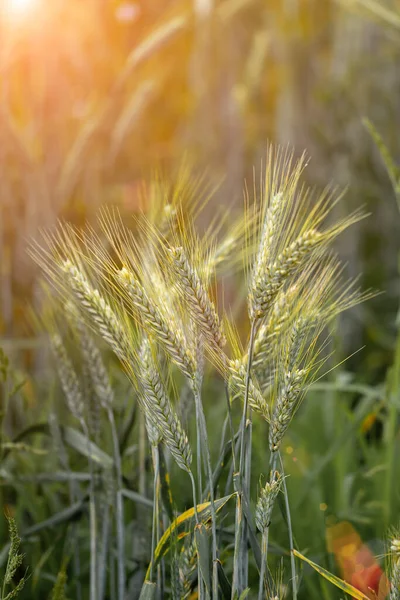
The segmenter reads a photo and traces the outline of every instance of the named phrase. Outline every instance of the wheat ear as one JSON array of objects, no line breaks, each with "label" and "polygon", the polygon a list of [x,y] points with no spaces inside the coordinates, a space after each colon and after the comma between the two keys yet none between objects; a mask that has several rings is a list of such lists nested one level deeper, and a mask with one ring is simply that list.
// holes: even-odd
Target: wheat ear
[{"label": "wheat ear", "polygon": [[[249,406],[264,418],[268,423],[270,420],[270,411],[268,403],[253,380],[250,379],[248,389],[248,398]],[[246,389],[246,368],[243,364],[243,360],[237,359],[230,362],[229,366],[230,376],[230,383],[236,393],[243,397],[244,397]]]},{"label": "wheat ear", "polygon": [[62,264],[62,269],[66,274],[70,283],[74,293],[84,310],[86,310],[97,328],[99,333],[103,338],[111,347],[120,360],[124,362],[129,360],[131,352],[129,341],[122,325],[117,316],[111,307],[101,295],[99,291],[93,288],[87,279],[71,261],[67,260]]},{"label": "wheat ear", "polygon": [[283,203],[283,197],[282,193],[276,193],[272,198],[271,202],[265,213],[264,219],[264,223],[259,243],[257,256],[253,267],[252,280],[250,286],[250,290],[256,290],[257,286],[257,282],[261,280],[274,252],[279,234],[280,217],[282,213]]},{"label": "wheat ear", "polygon": [[395,537],[391,541],[390,548],[390,552],[392,563],[390,573],[390,589],[389,600],[400,600],[400,538]]},{"label": "wheat ear", "polygon": [[142,285],[128,269],[124,268],[118,272],[118,278],[132,301],[141,318],[152,332],[156,335],[157,339],[162,345],[173,361],[189,379],[193,380],[196,372],[196,362],[193,354],[189,348],[183,332],[178,328],[176,323],[170,324],[158,308],[150,300]]},{"label": "wheat ear", "polygon": [[114,402],[114,394],[110,382],[109,377],[100,352],[91,336],[82,323],[78,315],[76,322],[77,330],[78,328],[82,352],[95,393],[100,403],[105,410],[111,409]]},{"label": "wheat ear", "polygon": [[267,265],[264,271],[259,278],[253,281],[251,295],[250,314],[252,318],[261,318],[267,313],[280,290],[291,275],[303,264],[305,259],[320,246],[324,242],[325,238],[324,234],[312,229],[300,235],[300,236],[282,251],[272,265]]},{"label": "wheat ear", "polygon": [[80,384],[74,368],[68,356],[61,338],[59,334],[53,334],[50,339],[51,341],[51,345],[56,361],[56,367],[69,409],[75,418],[76,418],[81,422],[84,417],[84,402]]},{"label": "wheat ear", "polygon": [[279,448],[283,437],[298,406],[304,386],[305,380],[308,374],[307,365],[302,368],[300,366],[302,352],[306,336],[310,326],[310,319],[303,317],[299,317],[294,323],[288,335],[288,343],[284,346],[285,358],[283,380],[279,390],[272,417],[270,427],[269,438],[270,450],[275,453]]},{"label": "wheat ear", "polygon": [[278,470],[270,473],[270,479],[262,489],[261,489],[258,501],[256,507],[255,519],[257,527],[262,534],[270,525],[271,516],[275,501],[281,488],[282,481],[282,477]]},{"label": "wheat ear", "polygon": [[[272,343],[283,333],[290,322],[293,308],[294,299],[298,292],[298,285],[292,285],[289,289],[281,291],[272,306],[267,321],[261,325],[257,333],[255,340],[253,356],[253,368],[259,369],[266,365],[270,360],[273,349]],[[247,359],[247,355],[244,356],[244,363]]]},{"label": "wheat ear", "polygon": [[158,371],[153,359],[149,342],[146,338],[142,344],[140,353],[141,381],[144,397],[144,403],[145,407],[150,413],[158,427],[163,433],[163,439],[180,468],[190,473],[190,468],[192,460],[192,454],[186,433],[183,430],[179,420],[173,409]]},{"label": "wheat ear", "polygon": [[173,268],[177,277],[177,285],[185,298],[187,307],[194,321],[198,323],[203,334],[210,343],[222,349],[226,341],[219,318],[214,305],[207,292],[196,270],[190,263],[183,248],[181,247],[173,247],[168,250],[171,260]]}]

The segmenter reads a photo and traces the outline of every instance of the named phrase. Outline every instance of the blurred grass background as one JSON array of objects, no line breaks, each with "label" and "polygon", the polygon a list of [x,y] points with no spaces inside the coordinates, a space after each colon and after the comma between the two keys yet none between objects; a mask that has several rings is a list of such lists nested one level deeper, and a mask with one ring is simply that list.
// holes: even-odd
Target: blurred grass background
[{"label": "blurred grass background", "polygon": [[[400,1],[262,0],[151,0],[131,2],[112,0],[0,0],[0,345],[11,359],[14,379],[26,383],[15,395],[7,426],[10,436],[45,418],[50,402],[61,395],[39,339],[33,338],[27,324],[28,307],[41,305],[37,271],[26,253],[27,240],[62,217],[79,224],[92,219],[101,205],[117,205],[126,217],[141,208],[142,190],[156,170],[172,180],[181,176],[181,165],[187,161],[194,175],[206,175],[207,181],[221,181],[215,200],[230,209],[242,202],[243,181],[252,182],[253,166],[260,167],[268,141],[292,145],[299,154],[305,148],[311,157],[307,177],[320,187],[333,183],[349,189],[339,210],[347,212],[363,203],[373,215],[346,235],[337,251],[348,260],[350,273],[363,272],[362,284],[385,292],[342,321],[336,349],[337,363],[366,344],[324,384],[319,384],[301,412],[284,450],[291,497],[299,498],[293,509],[297,544],[333,569],[324,534],[326,524],[349,520],[377,553],[381,553],[385,528],[399,519],[400,495],[388,484],[400,475],[391,457],[398,448],[398,413],[392,414],[385,381],[395,360],[400,229],[395,196],[378,151],[362,120],[367,116],[384,138],[395,161],[399,157],[400,95]],[[32,485],[33,505],[25,483],[9,483],[3,471],[3,504],[13,508],[25,526],[40,522],[64,506],[65,498],[49,486]],[[30,541],[30,563],[34,568],[29,598],[48,589],[44,581],[59,570],[62,552],[56,553],[57,538],[47,533]],[[308,576],[305,597],[340,598],[338,594],[314,576]],[[36,456],[20,453],[6,472],[31,473],[41,469]],[[255,455],[255,477],[266,469],[263,463],[264,433],[260,427]],[[122,398],[125,384],[117,370],[113,378]],[[219,409],[209,406],[210,423]]]}]

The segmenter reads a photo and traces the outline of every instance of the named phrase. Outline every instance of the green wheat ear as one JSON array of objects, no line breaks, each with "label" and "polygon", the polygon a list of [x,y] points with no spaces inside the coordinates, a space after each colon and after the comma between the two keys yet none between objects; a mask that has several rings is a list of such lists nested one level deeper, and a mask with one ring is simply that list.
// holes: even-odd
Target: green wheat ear
[{"label": "green wheat ear", "polygon": [[21,541],[18,532],[15,520],[11,516],[6,516],[8,522],[8,526],[10,539],[10,549],[8,555],[8,559],[5,574],[3,581],[1,599],[4,600],[11,600],[12,598],[16,598],[23,588],[26,582],[26,575],[23,576],[11,591],[6,594],[6,587],[13,585],[14,577],[17,571],[21,566],[23,561],[24,555],[19,553]]},{"label": "green wheat ear", "polygon": [[59,572],[54,586],[52,590],[51,600],[66,600],[65,589],[67,581],[66,566],[65,564]]}]

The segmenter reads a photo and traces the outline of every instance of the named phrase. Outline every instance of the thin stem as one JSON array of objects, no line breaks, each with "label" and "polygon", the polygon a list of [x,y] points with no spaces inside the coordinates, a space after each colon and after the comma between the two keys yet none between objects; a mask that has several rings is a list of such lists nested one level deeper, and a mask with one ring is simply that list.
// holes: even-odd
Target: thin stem
[{"label": "thin stem", "polygon": [[253,353],[255,337],[256,333],[256,322],[254,319],[251,324],[250,339],[249,343],[248,356],[246,375],[244,400],[243,413],[240,427],[241,427],[240,457],[239,462],[239,471],[241,478],[243,474],[243,469],[245,438],[245,434],[247,418],[248,406],[249,388],[251,373],[251,369],[253,357]]},{"label": "thin stem", "polygon": [[90,600],[98,600],[97,586],[98,582],[97,545],[97,523],[95,497],[94,484],[94,478],[93,465],[91,457],[89,430],[83,418],[79,421],[87,441],[88,460],[90,475],[89,498],[89,510],[90,532]]},{"label": "thin stem", "polygon": [[297,600],[297,580],[295,560],[294,553],[293,554],[294,546],[292,528],[291,515],[285,476],[284,473],[284,468],[282,458],[278,451],[280,461],[284,495],[285,501],[286,516],[287,518],[289,537],[290,559],[291,563],[292,583],[292,590],[293,600]]},{"label": "thin stem", "polygon": [[235,515],[235,533],[234,556],[233,575],[232,594],[231,598],[233,600],[242,593],[242,587],[241,576],[242,574],[240,562],[241,554],[241,534],[243,514],[243,510],[242,506],[243,496],[240,490],[240,476],[238,472],[233,475],[234,487],[237,492],[236,508]]},{"label": "thin stem", "polygon": [[193,384],[193,388],[195,400],[196,422],[196,435],[197,439],[196,442],[197,446],[196,450],[197,456],[196,454],[197,476],[198,488],[200,499],[202,496],[203,491],[202,480],[202,437],[201,433],[200,412],[200,408],[198,400],[198,395],[196,391],[196,384]]},{"label": "thin stem", "polygon": [[153,580],[153,574],[154,554],[157,541],[158,543],[157,532],[158,508],[158,490],[159,468],[159,459],[158,448],[153,446],[152,448],[152,452],[154,475],[154,493],[153,512],[152,531],[151,554],[150,579],[151,583]]},{"label": "thin stem", "polygon": [[123,501],[121,492],[122,488],[122,468],[118,437],[114,415],[112,410],[110,407],[107,411],[111,429],[113,444],[114,458],[117,482],[116,501],[116,518],[117,540],[118,568],[118,600],[124,600],[125,590],[125,567],[124,544],[124,520]]},{"label": "thin stem", "polygon": [[[235,446],[234,442],[235,436],[231,406],[228,381],[226,378],[224,384],[225,390],[225,394],[227,405],[227,412],[229,424],[231,438],[232,452],[232,459],[233,469],[235,473],[237,471],[236,458]],[[227,359],[225,354],[223,354],[224,366],[224,372],[227,373],[227,364],[226,366]]]},{"label": "thin stem", "polygon": [[245,466],[244,461],[245,439],[248,408],[249,387],[255,337],[256,333],[256,320],[253,320],[251,324],[250,338],[248,352],[243,411],[240,427],[240,447],[239,470],[234,476],[235,487],[237,492],[235,524],[235,542],[232,591],[232,599],[236,594],[240,595],[244,590],[242,578],[243,568],[242,559],[242,541],[244,528],[243,507],[243,470]]},{"label": "thin stem", "polygon": [[202,405],[200,392],[197,387],[195,391],[196,399],[196,407],[198,404],[199,412],[200,428],[203,442],[205,466],[207,471],[209,482],[210,504],[212,535],[212,550],[213,572],[212,594],[214,599],[217,600],[218,596],[218,567],[217,544],[216,519],[215,502],[214,493],[213,476],[207,430],[204,411]]},{"label": "thin stem", "polygon": [[108,551],[110,532],[110,507],[108,503],[106,503],[103,514],[102,521],[102,540],[100,558],[100,564],[105,566],[100,570],[99,577],[99,599],[103,600],[106,592],[106,573],[107,575],[106,563]]},{"label": "thin stem", "polygon": [[[189,470],[189,476],[191,480],[192,486],[193,503],[194,511],[196,526],[200,525],[199,524],[197,509],[197,500],[195,480],[194,481],[193,473]],[[202,578],[200,566],[200,562],[201,561],[197,560],[198,583],[199,599],[202,600],[204,597],[204,589],[202,585]]]},{"label": "thin stem", "polygon": [[[245,462],[243,482],[243,490],[244,500],[250,498],[251,461],[252,449],[252,431],[251,410],[250,408],[248,421],[246,425],[245,456]],[[248,587],[248,524],[246,518],[243,523],[242,550],[243,580],[244,589]]]},{"label": "thin stem", "polygon": [[[160,539],[161,535],[160,528],[160,507],[161,503],[160,490],[160,459],[159,446],[157,445],[155,449],[157,456],[157,472],[158,470],[157,482],[155,498],[155,505],[156,511],[155,515],[156,523],[156,540],[157,544]],[[160,563],[157,567],[157,583],[158,597],[161,598],[163,597],[163,591],[162,568]]]},{"label": "thin stem", "polygon": [[261,565],[259,585],[258,600],[263,600],[264,596],[264,584],[265,574],[267,562],[268,546],[269,528],[268,526],[262,533],[261,556]]}]

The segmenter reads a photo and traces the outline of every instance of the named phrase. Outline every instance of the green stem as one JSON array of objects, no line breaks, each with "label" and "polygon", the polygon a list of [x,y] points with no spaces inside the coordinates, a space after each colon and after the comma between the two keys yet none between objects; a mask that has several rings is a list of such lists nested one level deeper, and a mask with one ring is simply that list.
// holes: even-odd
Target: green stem
[{"label": "green stem", "polygon": [[[192,471],[188,471],[192,486],[193,503],[194,511],[196,526],[200,525],[199,524],[197,509],[197,503],[196,486]],[[204,596],[204,588],[202,584],[202,578],[200,566],[200,562],[201,561],[197,560],[198,584],[199,600],[203,600]]]},{"label": "green stem", "polygon": [[235,487],[237,494],[235,522],[235,541],[232,590],[232,598],[242,593],[244,589],[242,578],[243,566],[241,563],[242,547],[242,540],[244,527],[243,520],[243,477],[244,461],[245,439],[246,427],[248,408],[248,401],[251,369],[253,356],[253,352],[256,330],[256,321],[252,320],[251,326],[246,375],[243,412],[240,427],[240,447],[239,470],[234,476]]},{"label": "green stem", "polygon": [[113,412],[110,407],[107,412],[112,434],[114,458],[116,473],[117,484],[116,499],[116,518],[117,540],[118,570],[118,600],[124,600],[125,590],[125,576],[124,535],[124,520],[123,501],[121,492],[122,488],[122,468],[118,437],[116,425]]},{"label": "green stem", "polygon": [[200,427],[202,437],[204,452],[205,467],[207,471],[209,482],[210,504],[212,536],[212,560],[213,564],[212,591],[213,599],[218,600],[218,566],[217,543],[216,520],[215,502],[214,493],[213,476],[207,430],[205,416],[201,400],[200,392],[197,388],[195,392],[196,398],[196,407],[198,404]]},{"label": "green stem", "polygon": [[269,526],[262,532],[261,556],[261,565],[259,585],[258,600],[263,600],[264,596],[264,592],[265,582],[264,583],[267,561],[268,550],[268,546]]},{"label": "green stem", "polygon": [[198,490],[201,499],[203,493],[202,478],[202,440],[200,418],[200,408],[198,400],[198,395],[196,391],[196,384],[197,383],[193,382],[193,391],[195,399],[196,425],[196,438],[197,436],[196,445],[196,456],[197,474]]},{"label": "green stem", "polygon": [[84,419],[81,419],[80,424],[87,440],[88,448],[88,459],[90,475],[89,502],[90,537],[90,600],[98,600],[97,586],[98,582],[97,547],[97,525],[94,483],[94,478],[93,465],[91,457],[89,431]]},{"label": "green stem", "polygon": [[387,393],[388,399],[388,417],[385,428],[384,437],[386,448],[386,470],[385,493],[385,525],[390,526],[392,512],[394,483],[396,479],[394,471],[396,454],[395,450],[397,445],[396,439],[398,416],[400,401],[400,331],[397,335],[397,339],[394,360],[394,364],[392,368],[391,376],[388,382],[388,389]]},{"label": "green stem", "polygon": [[153,509],[152,531],[151,554],[151,559],[150,574],[149,578],[152,583],[153,579],[153,574],[154,554],[157,541],[158,543],[157,532],[158,508],[158,490],[159,468],[159,458],[158,451],[157,447],[152,446],[152,451],[153,464],[154,476],[154,483],[153,487],[154,491],[153,496],[154,496]]},{"label": "green stem", "polygon": [[287,489],[286,480],[284,472],[284,468],[282,458],[278,451],[280,461],[282,478],[285,503],[286,514],[288,527],[289,539],[290,559],[291,563],[292,585],[292,594],[293,600],[297,600],[297,580],[295,560],[294,553],[293,554],[294,546],[292,528],[291,515],[289,502]]},{"label": "green stem", "polygon": [[[228,380],[229,379],[225,378],[224,386],[225,390],[225,394],[227,406],[227,412],[229,424],[231,438],[232,450],[232,459],[233,469],[235,473],[237,471],[236,458],[235,446],[234,442],[235,438],[235,433],[233,423],[232,411],[231,406],[229,390]],[[228,373],[227,363],[226,359],[226,355],[224,353],[224,372]]]},{"label": "green stem", "polygon": [[244,404],[242,418],[240,427],[241,427],[240,455],[239,464],[239,471],[241,478],[243,475],[243,470],[245,439],[246,424],[247,420],[248,406],[249,388],[251,373],[251,369],[253,357],[253,353],[255,337],[256,333],[256,321],[254,320],[251,324],[250,339],[249,343],[248,356],[245,385]]}]

